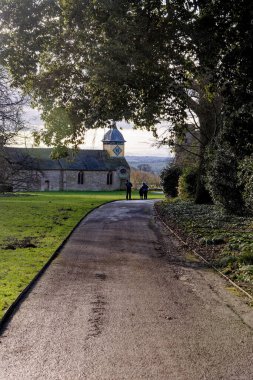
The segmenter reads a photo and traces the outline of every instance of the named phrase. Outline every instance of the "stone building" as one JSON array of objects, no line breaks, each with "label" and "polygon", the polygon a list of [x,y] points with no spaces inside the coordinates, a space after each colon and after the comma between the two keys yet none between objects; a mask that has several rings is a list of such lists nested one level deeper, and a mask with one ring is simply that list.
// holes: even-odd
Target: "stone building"
[{"label": "stone building", "polygon": [[124,147],[125,141],[122,135],[115,125],[104,135],[103,142],[103,150],[80,150],[76,153],[71,153],[67,158],[55,159],[50,158],[52,150],[48,148],[18,148],[10,147],[6,148],[6,156],[12,167],[18,168],[11,178],[11,185],[14,191],[31,190],[36,191],[105,191],[125,189],[125,181],[130,178],[130,168],[124,156]]}]

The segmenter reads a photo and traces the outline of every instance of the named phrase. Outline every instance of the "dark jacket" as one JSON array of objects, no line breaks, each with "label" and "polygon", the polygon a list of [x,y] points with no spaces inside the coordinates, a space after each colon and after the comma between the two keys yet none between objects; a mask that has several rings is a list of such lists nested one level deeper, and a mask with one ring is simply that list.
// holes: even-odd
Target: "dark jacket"
[{"label": "dark jacket", "polygon": [[131,190],[132,186],[132,183],[128,181],[127,183],[126,181],[126,188],[127,190]]}]

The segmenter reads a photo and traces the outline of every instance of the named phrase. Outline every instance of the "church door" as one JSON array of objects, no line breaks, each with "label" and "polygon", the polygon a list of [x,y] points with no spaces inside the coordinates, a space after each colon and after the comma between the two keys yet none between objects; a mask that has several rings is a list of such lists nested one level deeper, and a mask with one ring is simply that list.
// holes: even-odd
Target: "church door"
[{"label": "church door", "polygon": [[125,190],[126,188],[126,180],[125,179],[121,179],[120,182],[120,190]]}]

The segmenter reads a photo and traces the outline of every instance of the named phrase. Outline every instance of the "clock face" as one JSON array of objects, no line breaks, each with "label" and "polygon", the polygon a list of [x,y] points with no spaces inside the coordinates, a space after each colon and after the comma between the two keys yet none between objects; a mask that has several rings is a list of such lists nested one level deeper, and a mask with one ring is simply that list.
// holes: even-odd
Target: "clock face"
[{"label": "clock face", "polygon": [[117,145],[113,150],[113,151],[116,156],[119,156],[122,151],[122,149]]}]

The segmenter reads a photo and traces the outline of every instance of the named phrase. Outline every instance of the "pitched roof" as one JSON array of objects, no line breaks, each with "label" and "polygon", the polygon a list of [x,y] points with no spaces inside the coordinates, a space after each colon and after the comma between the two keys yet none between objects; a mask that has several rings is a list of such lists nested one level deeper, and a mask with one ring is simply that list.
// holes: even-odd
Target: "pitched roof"
[{"label": "pitched roof", "polygon": [[108,142],[123,143],[125,142],[124,138],[120,131],[116,128],[118,127],[112,127],[114,128],[110,128],[110,130],[106,132],[102,141],[104,142]]},{"label": "pitched roof", "polygon": [[5,150],[7,157],[13,162],[21,164],[23,168],[31,170],[61,170],[59,169],[69,170],[104,171],[116,170],[119,167],[129,168],[129,165],[124,157],[110,157],[107,151],[103,150],[80,150],[75,154],[71,152],[70,157],[53,160],[50,156],[53,150],[49,148],[21,148],[7,147]]}]

